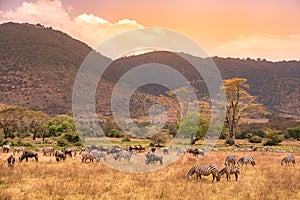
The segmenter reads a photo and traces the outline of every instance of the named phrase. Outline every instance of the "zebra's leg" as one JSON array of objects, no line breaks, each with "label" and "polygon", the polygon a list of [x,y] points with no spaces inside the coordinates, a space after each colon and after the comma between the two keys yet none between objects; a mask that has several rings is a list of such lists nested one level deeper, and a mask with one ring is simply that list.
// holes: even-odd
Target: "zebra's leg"
[{"label": "zebra's leg", "polygon": [[238,173],[236,171],[235,176],[237,182],[238,179]]}]

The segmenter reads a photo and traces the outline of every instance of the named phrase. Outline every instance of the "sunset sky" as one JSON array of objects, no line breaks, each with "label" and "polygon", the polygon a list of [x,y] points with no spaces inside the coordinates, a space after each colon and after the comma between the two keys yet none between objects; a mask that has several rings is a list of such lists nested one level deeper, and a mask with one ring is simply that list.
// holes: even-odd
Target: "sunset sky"
[{"label": "sunset sky", "polygon": [[93,47],[95,47],[107,39],[124,31],[147,27],[156,27],[165,28],[180,32],[196,41],[210,56],[253,58],[265,58],[269,60],[300,60],[300,1],[296,0],[281,1],[277,0],[255,0],[251,1],[229,0],[157,0],[68,0],[23,0],[0,0],[0,23],[12,21],[17,22],[40,23],[46,26],[51,26],[55,29],[61,30]]}]

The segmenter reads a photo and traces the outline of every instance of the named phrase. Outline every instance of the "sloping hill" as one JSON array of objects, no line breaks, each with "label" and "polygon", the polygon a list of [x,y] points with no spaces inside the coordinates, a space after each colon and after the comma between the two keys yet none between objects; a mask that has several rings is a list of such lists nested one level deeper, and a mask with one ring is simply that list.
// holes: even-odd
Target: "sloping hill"
[{"label": "sloping hill", "polygon": [[[71,113],[72,90],[77,71],[83,60],[93,50],[85,44],[72,38],[66,34],[40,25],[7,23],[0,25],[0,103],[14,105],[23,105],[35,110],[42,110],[49,114]],[[263,60],[256,61],[249,59],[245,60],[239,59],[214,57],[213,59],[220,71],[224,79],[235,77],[242,77],[247,78],[251,88],[249,92],[254,95],[259,96],[258,101],[262,103],[266,106],[273,112],[300,115],[300,62],[295,61],[285,62],[270,62]],[[192,66],[181,57],[173,53],[167,52],[152,52],[146,54],[122,58],[114,61],[104,75],[96,96],[97,101],[101,106],[96,109],[105,114],[110,114],[110,95],[115,82],[126,72],[133,67],[146,62],[158,62],[172,67],[177,70],[191,81],[195,87],[199,88],[198,97],[204,97],[208,94],[203,80],[199,80]],[[138,115],[145,113],[156,96],[166,91],[165,87],[159,87],[156,85],[152,85],[142,88],[142,92],[135,93],[135,98],[139,100],[139,105],[132,104],[133,114]],[[182,55],[190,57],[198,62],[205,62],[205,59],[189,56],[191,55]],[[99,58],[104,59],[108,59],[99,54]],[[147,98],[151,99],[149,102]]]}]

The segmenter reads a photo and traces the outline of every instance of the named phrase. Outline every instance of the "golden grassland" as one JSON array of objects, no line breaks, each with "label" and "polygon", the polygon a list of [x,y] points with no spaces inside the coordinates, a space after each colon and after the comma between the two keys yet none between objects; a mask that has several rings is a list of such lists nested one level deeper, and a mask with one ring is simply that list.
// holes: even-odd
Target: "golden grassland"
[{"label": "golden grassland", "polygon": [[[121,172],[110,168],[102,163],[82,163],[79,154],[74,158],[69,158],[64,162],[57,163],[53,157],[47,157],[40,155],[38,163],[30,159],[28,162],[17,163],[13,169],[8,168],[5,160],[10,154],[0,153],[0,199],[101,199],[290,199],[300,199],[300,166],[297,162],[295,166],[281,166],[280,162],[282,158],[291,153],[255,152],[220,152],[210,152],[206,157],[198,158],[188,155],[181,156],[176,162],[157,171],[148,173],[140,173],[136,174]],[[204,177],[200,180],[196,180],[194,176],[191,180],[187,180],[186,175],[187,171],[193,166],[197,164],[201,164],[216,163],[220,169],[223,168],[225,157],[230,154],[234,154],[239,158],[246,155],[254,155],[257,164],[254,168],[250,165],[241,167],[239,179],[236,183],[233,174],[231,180],[227,181],[224,174],[220,182],[211,183],[213,176]],[[296,158],[296,162],[300,160],[300,153],[292,153]],[[126,164],[127,160],[120,163]]]}]

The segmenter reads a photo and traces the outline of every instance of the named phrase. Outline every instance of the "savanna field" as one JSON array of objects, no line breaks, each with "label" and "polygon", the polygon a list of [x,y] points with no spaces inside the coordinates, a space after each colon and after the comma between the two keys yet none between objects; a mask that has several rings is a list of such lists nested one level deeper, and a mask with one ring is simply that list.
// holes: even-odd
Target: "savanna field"
[{"label": "savanna field", "polygon": [[[183,155],[176,161],[170,165],[154,172],[133,174],[119,171],[112,169],[104,164],[102,160],[98,163],[82,163],[80,154],[72,158],[68,158],[63,162],[56,162],[54,157],[46,157],[39,153],[39,162],[37,163],[31,158],[26,164],[25,160],[20,164],[18,160],[12,170],[7,166],[6,159],[10,154],[0,152],[0,199],[117,199],[290,199],[300,199],[300,168],[299,164],[300,156],[299,152],[293,154],[296,159],[296,165],[281,166],[280,162],[284,156],[292,154],[291,153],[257,152],[214,151],[199,159],[187,154]],[[240,175],[238,181],[235,181],[234,175],[231,175],[231,180],[227,181],[224,174],[220,181],[212,183],[212,175],[208,176],[202,176],[201,180],[196,180],[195,174],[190,181],[186,176],[189,169],[197,164],[203,164],[214,163],[218,165],[219,170],[223,168],[226,155],[234,154],[238,158],[248,155],[254,155],[256,164],[253,168],[250,164],[240,167]],[[169,156],[165,154],[164,159],[177,153],[172,151]],[[111,162],[114,159],[108,155],[107,162]],[[121,160],[120,165],[126,165],[127,161]],[[139,156],[144,157],[143,153],[134,156]],[[157,153],[162,155],[162,150]],[[146,167],[150,167],[143,163]]]}]

